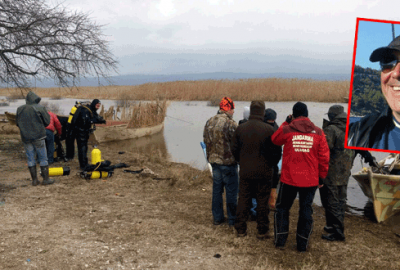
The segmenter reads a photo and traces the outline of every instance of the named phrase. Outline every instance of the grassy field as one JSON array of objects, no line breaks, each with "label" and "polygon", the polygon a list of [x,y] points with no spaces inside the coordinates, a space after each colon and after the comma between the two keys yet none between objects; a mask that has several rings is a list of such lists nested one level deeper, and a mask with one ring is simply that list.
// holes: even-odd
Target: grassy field
[{"label": "grassy field", "polygon": [[[326,102],[344,102],[344,97],[348,97],[349,93],[350,81],[319,81],[308,79],[296,79],[267,78],[263,79],[225,80],[181,81],[159,83],[150,83],[134,86],[115,86],[81,87],[79,89],[53,88],[32,88],[33,91],[42,97],[49,97],[55,99],[59,99],[63,97],[80,98],[84,99],[96,97],[100,99],[129,100],[153,100],[157,99],[178,100],[201,100],[206,101],[219,100],[225,96],[229,96],[235,101],[248,101],[253,100],[276,101],[303,101]],[[17,98],[21,96],[21,90],[10,88],[1,88],[0,95],[7,96],[11,98]]]}]

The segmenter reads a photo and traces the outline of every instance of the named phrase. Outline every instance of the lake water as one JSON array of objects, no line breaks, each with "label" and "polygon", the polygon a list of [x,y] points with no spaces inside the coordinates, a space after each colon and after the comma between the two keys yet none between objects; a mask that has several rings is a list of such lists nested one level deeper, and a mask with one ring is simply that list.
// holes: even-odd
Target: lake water
[{"label": "lake water", "polygon": [[[164,157],[176,162],[183,162],[200,169],[204,169],[206,165],[205,157],[199,143],[203,140],[203,129],[206,121],[217,113],[218,107],[207,106],[207,102],[203,101],[172,101],[167,110],[167,115],[165,119],[165,125],[163,133],[150,137],[134,140],[111,143],[119,151],[133,151],[146,152],[157,151]],[[348,203],[353,213],[361,214],[364,207],[368,199],[363,193],[355,180],[351,177],[349,182],[348,191]],[[323,119],[328,117],[325,114],[333,103],[327,103],[305,102],[308,107],[310,120],[316,125],[322,127]],[[266,108],[273,108],[277,113],[277,123],[280,124],[285,121],[287,115],[292,113],[292,108],[295,102],[266,102]],[[68,114],[71,108],[75,103],[76,99],[51,100],[43,98],[43,102],[53,103],[59,105],[63,114]],[[250,102],[235,102],[235,113],[233,117],[236,122],[243,118],[243,106],[250,106]],[[0,107],[0,113],[4,113],[4,111],[15,112],[17,107],[25,103],[25,100],[19,100],[6,107]],[[352,173],[360,171],[367,164],[362,164],[359,155],[355,160]],[[101,100],[103,105],[107,108],[112,105],[116,105],[114,100]],[[378,152],[372,152],[378,161],[386,156],[386,153]],[[320,197],[317,192],[314,202],[320,205]],[[341,105],[347,108],[347,103],[342,103]],[[116,163],[120,161],[112,161]]]}]

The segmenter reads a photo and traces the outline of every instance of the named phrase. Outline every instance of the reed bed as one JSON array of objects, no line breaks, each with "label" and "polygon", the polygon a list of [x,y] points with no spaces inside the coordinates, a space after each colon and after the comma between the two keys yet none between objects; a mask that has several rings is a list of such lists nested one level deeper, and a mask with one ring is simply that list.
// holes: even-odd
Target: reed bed
[{"label": "reed bed", "polygon": [[[219,100],[225,96],[229,96],[235,101],[248,101],[252,100],[277,101],[302,101],[325,102],[343,102],[344,97],[348,97],[349,93],[350,81],[320,81],[308,79],[293,79],[271,78],[265,78],[262,79],[220,80],[186,81],[179,81],[159,83],[150,83],[133,86],[113,86],[83,87],[70,89],[64,88],[32,88],[33,91],[42,97],[59,97],[89,99],[93,98],[119,100],[154,100],[158,98],[163,99],[184,101],[197,100],[202,101]],[[8,88],[0,89],[0,94],[5,96],[14,95],[20,90]]]},{"label": "reed bed", "polygon": [[160,124],[164,121],[166,114],[167,104],[166,100],[161,101],[157,100],[154,102],[138,102],[140,103],[131,107],[131,116],[128,124],[128,128],[137,128],[150,126],[154,126]]}]

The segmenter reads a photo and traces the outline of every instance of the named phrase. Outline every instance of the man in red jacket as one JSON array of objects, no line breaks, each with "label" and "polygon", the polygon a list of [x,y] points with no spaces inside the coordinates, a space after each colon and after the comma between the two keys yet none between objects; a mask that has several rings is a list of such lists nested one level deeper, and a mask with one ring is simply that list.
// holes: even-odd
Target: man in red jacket
[{"label": "man in red jacket", "polygon": [[48,111],[48,112],[50,116],[50,123],[46,128],[46,136],[45,140],[47,152],[48,163],[49,165],[53,163],[54,163],[54,133],[56,129],[57,131],[57,136],[61,136],[62,131],[62,127],[60,122],[57,117],[57,115],[50,111]]},{"label": "man in red jacket", "polygon": [[274,241],[277,248],[283,248],[287,240],[289,228],[289,211],[298,193],[299,195],[299,215],[296,239],[298,251],[302,252],[306,251],[312,230],[313,223],[312,212],[313,214],[312,204],[317,187],[322,187],[324,178],[326,178],[329,166],[329,158],[330,154],[325,135],[321,129],[317,127],[309,120],[307,106],[301,102],[297,102],[293,108],[293,115],[289,115],[286,120],[275,133],[271,137],[273,143],[277,145],[284,145],[283,152],[281,175],[280,179],[281,183],[276,204],[275,222],[274,227],[275,237]]}]

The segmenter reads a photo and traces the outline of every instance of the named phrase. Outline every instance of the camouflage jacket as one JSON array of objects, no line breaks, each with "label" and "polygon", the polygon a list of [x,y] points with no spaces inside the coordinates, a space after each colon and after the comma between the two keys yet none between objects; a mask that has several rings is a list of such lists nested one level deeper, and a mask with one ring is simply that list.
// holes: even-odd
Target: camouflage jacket
[{"label": "camouflage jacket", "polygon": [[328,174],[326,179],[325,184],[330,185],[347,185],[351,172],[355,155],[355,151],[353,150],[344,148],[345,140],[345,135],[347,116],[345,113],[343,113],[336,116],[336,118],[332,121],[325,123],[323,130],[326,136],[327,141],[330,151],[330,158]]},{"label": "camouflage jacket", "polygon": [[207,158],[209,162],[221,165],[235,165],[236,163],[235,159],[232,153],[230,145],[232,139],[235,131],[238,125],[232,118],[232,117],[223,111],[219,110],[217,114],[208,120],[205,126],[203,134],[203,139],[206,146],[207,154]]}]

